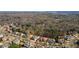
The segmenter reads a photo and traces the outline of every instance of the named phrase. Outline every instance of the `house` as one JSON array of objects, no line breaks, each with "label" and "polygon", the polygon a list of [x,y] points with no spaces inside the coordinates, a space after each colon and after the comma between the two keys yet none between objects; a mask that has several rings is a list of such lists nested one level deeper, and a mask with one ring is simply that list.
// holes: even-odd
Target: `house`
[{"label": "house", "polygon": [[40,37],[41,36],[36,36],[34,35],[33,37],[35,41],[39,39]]},{"label": "house", "polygon": [[39,40],[42,41],[46,42],[48,39],[47,37],[40,37]]},{"label": "house", "polygon": [[5,36],[2,34],[0,34],[0,38],[3,38]]},{"label": "house", "polygon": [[67,36],[64,36],[65,41],[66,40],[75,39],[75,37],[70,35],[65,35]]},{"label": "house", "polygon": [[48,42],[50,44],[54,44],[55,43],[55,39],[48,39],[47,43]]},{"label": "house", "polygon": [[1,42],[4,36],[3,34],[0,34],[0,40]]},{"label": "house", "polygon": [[14,39],[16,40],[13,40],[13,43],[18,44],[19,46],[20,42],[20,38],[18,36]]}]

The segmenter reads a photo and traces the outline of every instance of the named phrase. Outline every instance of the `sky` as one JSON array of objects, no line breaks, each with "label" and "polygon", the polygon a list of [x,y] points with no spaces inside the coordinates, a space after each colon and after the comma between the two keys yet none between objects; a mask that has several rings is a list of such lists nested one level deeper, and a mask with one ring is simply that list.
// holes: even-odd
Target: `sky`
[{"label": "sky", "polygon": [[0,11],[65,11],[69,10],[70,11],[74,11],[74,10],[78,11],[79,10],[78,6],[79,8],[79,3],[78,2],[79,0],[0,0]]}]

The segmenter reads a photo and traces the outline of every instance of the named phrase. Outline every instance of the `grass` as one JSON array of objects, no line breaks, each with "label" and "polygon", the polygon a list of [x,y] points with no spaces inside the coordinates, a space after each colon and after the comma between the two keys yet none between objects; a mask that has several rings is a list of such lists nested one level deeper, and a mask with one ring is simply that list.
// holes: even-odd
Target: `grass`
[{"label": "grass", "polygon": [[11,44],[9,48],[20,48],[20,46],[14,43],[12,44]]}]

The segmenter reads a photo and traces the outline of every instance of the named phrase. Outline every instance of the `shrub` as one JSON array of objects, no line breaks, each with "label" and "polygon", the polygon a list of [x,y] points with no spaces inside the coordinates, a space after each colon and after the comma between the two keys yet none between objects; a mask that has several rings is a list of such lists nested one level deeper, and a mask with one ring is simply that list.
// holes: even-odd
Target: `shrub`
[{"label": "shrub", "polygon": [[9,48],[20,48],[20,46],[14,43],[12,44],[11,44]]}]

